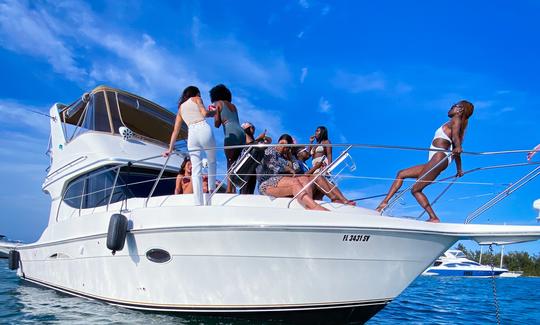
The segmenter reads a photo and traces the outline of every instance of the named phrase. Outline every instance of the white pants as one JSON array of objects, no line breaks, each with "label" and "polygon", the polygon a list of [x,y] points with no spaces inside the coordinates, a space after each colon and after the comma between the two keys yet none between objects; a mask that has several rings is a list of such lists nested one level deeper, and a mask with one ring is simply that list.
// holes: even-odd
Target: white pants
[{"label": "white pants", "polygon": [[194,200],[194,205],[203,205],[202,167],[202,156],[204,152],[208,161],[208,188],[211,193],[214,190],[216,185],[216,159],[215,150],[204,150],[206,149],[215,147],[215,141],[211,127],[206,121],[202,121],[189,125],[188,132],[187,146],[190,153],[190,158],[192,165],[192,181]]}]

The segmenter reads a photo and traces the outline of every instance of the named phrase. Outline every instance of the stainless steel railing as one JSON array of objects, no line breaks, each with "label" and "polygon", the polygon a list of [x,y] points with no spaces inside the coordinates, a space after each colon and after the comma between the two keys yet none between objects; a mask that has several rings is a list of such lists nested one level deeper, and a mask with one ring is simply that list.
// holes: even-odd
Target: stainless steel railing
[{"label": "stainless steel railing", "polygon": [[[316,181],[318,177],[324,174],[329,170],[342,163],[343,157],[347,156],[352,148],[373,148],[390,149],[445,152],[448,155],[452,155],[450,151],[439,149],[432,149],[411,147],[356,144],[319,144],[324,147],[345,147],[344,151],[330,164],[323,168],[320,173],[311,178],[310,182],[304,186],[304,188],[288,202],[287,207],[290,207],[291,203],[298,198],[299,194],[303,192]],[[540,165],[532,171],[507,188],[485,204],[470,214],[465,222],[468,223],[493,206],[529,182],[536,177],[540,175]],[[108,211],[113,199],[120,174],[121,168],[144,162],[162,157],[161,155],[157,155],[132,161],[128,161],[87,176],[83,180],[111,171],[116,171],[112,187],[103,190],[111,189],[105,209]],[[152,187],[144,202],[144,206],[147,206],[157,187],[160,181],[171,178],[163,178],[163,175],[168,166],[171,155],[187,155],[190,151],[183,148],[184,150],[174,152],[166,158],[156,178],[151,180],[146,180],[143,182],[153,182]],[[413,188],[414,184],[424,181],[422,179],[446,160],[444,159],[418,178],[415,182],[406,189],[398,192],[381,213],[389,210],[402,196]],[[519,163],[489,166],[475,168],[465,172],[464,175],[479,171],[494,169],[536,165],[540,164],[535,162],[528,162],[526,163]],[[451,180],[443,190],[431,203],[433,205],[439,201],[448,191],[453,185],[459,183],[457,177],[453,176],[444,179],[431,181],[429,183],[442,183]],[[530,150],[508,150],[506,151],[482,152],[465,152],[462,154],[479,155],[495,155],[521,153],[530,152]],[[280,146],[293,147],[303,147],[309,144],[259,144],[255,146],[264,148]],[[240,146],[230,146],[226,148],[240,148],[253,147],[249,145],[244,145]],[[231,169],[224,175],[226,180],[231,174]],[[82,157],[81,157],[67,164],[78,163]],[[56,219],[58,220],[59,209],[62,203],[59,203]],[[346,175],[342,178],[354,178],[355,176]],[[425,210],[417,217],[420,218],[425,214]],[[217,188],[215,192],[210,193],[210,197],[217,193]],[[62,195],[62,201],[64,200],[66,191]],[[83,193],[83,197],[93,193]],[[214,150],[226,147],[215,147]],[[78,209],[81,214],[82,206]],[[121,186],[128,186],[131,184],[124,184]]]}]

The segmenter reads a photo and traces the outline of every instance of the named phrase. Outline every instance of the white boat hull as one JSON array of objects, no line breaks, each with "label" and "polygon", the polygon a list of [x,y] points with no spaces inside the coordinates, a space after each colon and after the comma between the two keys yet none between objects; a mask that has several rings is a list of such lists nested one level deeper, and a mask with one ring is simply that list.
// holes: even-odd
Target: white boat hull
[{"label": "white boat hull", "polygon": [[[357,312],[354,321],[366,320],[398,295],[442,252],[455,242],[457,237],[397,230],[379,229],[372,224],[389,218],[366,215],[316,213],[295,209],[276,209],[253,216],[254,210],[243,208],[216,209],[205,207],[177,207],[173,208],[136,208],[130,215],[133,228],[128,235],[124,249],[113,255],[106,245],[106,230],[111,213],[99,213],[58,223],[54,236],[58,239],[60,233],[73,234],[75,229],[87,231],[67,240],[38,243],[21,247],[21,266],[18,273],[26,280],[73,294],[131,308],[185,312],[216,313],[286,313],[317,310]],[[146,257],[146,252],[156,248],[163,249],[170,253],[172,259],[165,263],[154,263]],[[274,216],[277,222],[262,223],[255,220],[272,220],[266,214],[282,212],[282,217]],[[223,214],[230,215],[231,221],[245,220],[243,224],[225,221]],[[286,225],[280,222],[289,219]]]},{"label": "white boat hull", "polygon": [[[21,258],[19,275],[29,281],[68,293],[125,307],[148,310],[223,314],[244,316],[267,315],[271,318],[291,320],[306,319],[305,314],[321,319],[327,314],[331,322],[365,321],[398,295],[443,252],[459,239],[472,238],[482,241],[500,238],[503,242],[534,239],[540,236],[536,227],[505,227],[473,225],[435,224],[380,216],[367,209],[328,204],[332,212],[307,211],[295,204],[285,209],[287,199],[272,200],[262,196],[237,196],[221,194],[212,198],[215,206],[192,207],[190,195],[153,198],[145,208],[142,199],[129,199],[130,212],[124,212],[130,223],[125,247],[114,255],[106,246],[107,228],[112,212],[94,210],[82,211],[81,216],[50,224],[38,242],[18,247]],[[169,262],[155,264],[145,254],[152,249],[164,249],[172,256]]]}]

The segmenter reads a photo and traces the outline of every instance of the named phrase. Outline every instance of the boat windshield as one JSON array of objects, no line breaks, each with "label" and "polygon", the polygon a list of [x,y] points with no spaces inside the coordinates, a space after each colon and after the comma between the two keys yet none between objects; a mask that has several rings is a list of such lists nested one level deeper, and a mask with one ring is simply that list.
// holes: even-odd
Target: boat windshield
[{"label": "boat windshield", "polygon": [[[64,124],[64,129],[69,142],[80,134],[90,131],[96,131],[114,134],[119,134],[119,128],[123,126],[127,127],[140,137],[168,144],[174,126],[175,114],[156,104],[141,97],[116,89],[101,86],[95,89],[91,93],[69,106],[61,109],[60,113],[61,119]],[[187,135],[186,129],[182,128],[178,139],[185,139]]]}]

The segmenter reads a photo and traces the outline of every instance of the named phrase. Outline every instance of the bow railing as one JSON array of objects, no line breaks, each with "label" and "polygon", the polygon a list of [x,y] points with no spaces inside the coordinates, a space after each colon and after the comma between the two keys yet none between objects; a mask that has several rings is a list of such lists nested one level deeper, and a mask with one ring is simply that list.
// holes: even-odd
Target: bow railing
[{"label": "bow railing", "polygon": [[[82,179],[86,182],[89,177],[94,177],[101,174],[113,171],[115,174],[112,186],[90,193],[83,193],[80,197],[87,196],[102,191],[110,191],[104,208],[108,212],[115,195],[117,195],[116,189],[144,183],[153,183],[144,201],[144,207],[147,207],[150,200],[153,196],[157,187],[161,181],[174,179],[176,177],[162,177],[169,166],[170,172],[178,170],[176,166],[170,166],[170,157],[174,155],[187,156],[191,152],[201,150],[189,150],[185,147],[163,158],[164,162],[159,170],[156,178],[138,182],[118,184],[122,168],[146,164],[151,160],[159,160],[163,156],[157,155],[141,159],[117,163],[113,166],[97,172]],[[448,158],[453,152],[442,149],[433,149],[412,147],[362,144],[317,144],[317,146],[340,148],[345,148],[334,161],[322,168],[320,172],[314,175],[301,191],[290,199],[287,204],[287,208],[310,186],[314,184],[319,177],[323,176],[344,162],[345,158],[350,157],[350,150],[354,148],[370,148],[444,152]],[[533,170],[510,185],[489,201],[468,215],[464,223],[469,223],[486,211],[535,178],[540,175],[540,166],[536,166]],[[412,190],[415,184],[424,181],[425,176],[445,162],[446,158],[436,164],[412,183],[409,187],[404,190],[398,191],[381,213],[388,211],[408,192]],[[464,176],[476,172],[503,168],[522,167],[540,165],[540,161],[523,163],[506,164],[478,167],[464,172]],[[447,185],[437,197],[430,203],[434,206],[455,184],[462,183],[457,175],[439,180],[425,181],[431,183],[447,183]],[[239,148],[264,148],[281,146],[286,147],[305,147],[311,144],[259,144],[252,146],[248,145],[221,147],[216,147],[208,150],[213,150]],[[479,156],[526,153],[531,150],[507,150],[505,151],[479,152],[463,152],[462,154]],[[215,176],[224,176],[224,180],[219,185],[209,196],[211,197],[216,194],[224,181],[230,179],[233,167],[224,174],[219,174]],[[353,179],[357,178],[370,179],[366,176],[340,175],[344,179]],[[351,200],[355,201],[383,196],[382,194]],[[67,188],[62,195],[62,202],[66,199]],[[236,174],[242,176],[258,176],[255,174]],[[79,216],[83,208],[81,199],[81,205],[78,210]],[[421,218],[426,213],[424,209],[417,219]],[[61,203],[58,208],[57,215],[57,221],[60,209]],[[160,165],[153,162],[154,167]],[[290,174],[284,174],[281,176],[290,176]],[[372,177],[376,180],[381,178]]]}]

